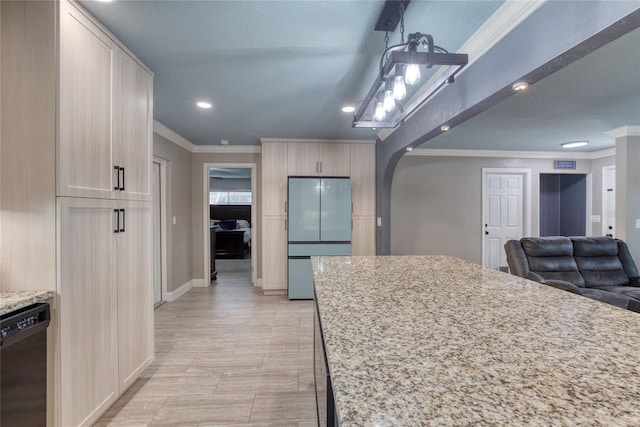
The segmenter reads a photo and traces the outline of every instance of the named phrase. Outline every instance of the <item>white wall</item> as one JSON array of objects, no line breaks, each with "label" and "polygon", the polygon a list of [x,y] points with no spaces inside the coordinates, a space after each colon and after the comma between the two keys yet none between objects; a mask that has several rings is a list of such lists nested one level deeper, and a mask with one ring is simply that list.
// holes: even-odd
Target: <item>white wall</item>
[{"label": "white wall", "polygon": [[[391,194],[391,255],[418,254],[443,254],[455,256],[477,263],[482,263],[482,199],[482,168],[520,168],[531,169],[532,177],[531,231],[534,236],[539,234],[539,173],[561,173],[554,169],[552,159],[528,159],[506,158],[418,156],[403,156],[395,171]],[[592,160],[577,160],[577,169],[570,172],[587,174],[592,171]],[[593,191],[593,205],[601,209],[601,190]]]}]

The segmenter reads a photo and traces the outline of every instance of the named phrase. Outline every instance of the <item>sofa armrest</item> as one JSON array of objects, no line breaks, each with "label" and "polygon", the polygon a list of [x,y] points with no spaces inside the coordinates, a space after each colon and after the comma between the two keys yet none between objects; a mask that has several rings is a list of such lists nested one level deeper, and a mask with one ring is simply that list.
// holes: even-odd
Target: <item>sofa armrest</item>
[{"label": "sofa armrest", "polygon": [[545,280],[545,284],[558,289],[570,292],[575,294],[582,295],[582,293],[579,287],[569,282],[560,280]]}]

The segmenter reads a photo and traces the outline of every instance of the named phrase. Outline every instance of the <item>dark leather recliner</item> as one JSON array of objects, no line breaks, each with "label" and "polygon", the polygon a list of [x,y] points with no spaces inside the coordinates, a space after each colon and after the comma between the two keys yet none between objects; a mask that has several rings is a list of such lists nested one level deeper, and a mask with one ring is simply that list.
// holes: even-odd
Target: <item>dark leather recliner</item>
[{"label": "dark leather recliner", "polygon": [[633,311],[640,312],[640,276],[626,244],[622,241],[607,237],[545,237],[539,238],[531,237],[518,240],[510,240],[505,245],[507,260],[512,274]]}]

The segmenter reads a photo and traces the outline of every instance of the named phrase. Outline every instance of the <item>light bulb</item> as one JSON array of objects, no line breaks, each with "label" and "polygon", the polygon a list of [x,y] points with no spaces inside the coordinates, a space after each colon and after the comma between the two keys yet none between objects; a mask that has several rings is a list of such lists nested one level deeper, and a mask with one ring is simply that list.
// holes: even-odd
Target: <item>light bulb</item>
[{"label": "light bulb", "polygon": [[395,102],[393,97],[393,93],[391,90],[387,90],[384,92],[384,96],[383,107],[386,112],[392,112],[395,107]]},{"label": "light bulb", "polygon": [[374,120],[377,121],[382,121],[384,120],[386,116],[383,104],[383,102],[378,101],[376,104],[374,115]]},{"label": "light bulb", "polygon": [[413,85],[420,81],[420,72],[419,65],[417,64],[409,64],[406,68],[404,79],[406,83],[406,84]]},{"label": "light bulb", "polygon": [[406,96],[406,89],[403,76],[399,75],[401,76],[396,76],[394,80],[393,91],[393,97],[397,100],[401,100],[405,98]]}]

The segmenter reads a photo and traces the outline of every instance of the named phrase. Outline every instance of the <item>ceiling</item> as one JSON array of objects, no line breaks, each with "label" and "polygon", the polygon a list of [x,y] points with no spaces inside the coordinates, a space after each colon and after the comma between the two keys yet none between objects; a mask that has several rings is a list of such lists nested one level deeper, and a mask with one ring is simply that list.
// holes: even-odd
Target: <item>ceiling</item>
[{"label": "ceiling", "polygon": [[[263,0],[229,1],[143,1],[120,0],[109,4],[92,1],[81,2],[154,71],[154,117],[196,145],[215,145],[226,139],[233,145],[259,144],[259,138],[373,139],[376,135],[369,129],[351,129],[351,115],[340,111],[343,105],[354,104],[363,98],[376,76],[377,63],[384,44],[384,34],[372,30],[384,2],[368,0],[321,1],[315,0],[279,1]],[[595,151],[612,147],[615,139],[604,132],[620,126],[640,124],[640,30],[635,30],[538,82],[523,93],[517,94],[424,144],[420,148],[557,151],[561,142],[587,139],[591,144],[574,151]],[[430,1],[412,0],[405,15],[407,33],[418,31],[432,33],[437,44],[455,52],[501,5],[503,1]],[[201,110],[194,105],[197,100],[207,100],[213,104],[212,110]],[[391,44],[399,41],[399,28],[391,37]]]},{"label": "ceiling", "polygon": [[587,55],[529,87],[526,92],[515,94],[493,107],[423,144],[419,148],[549,151],[562,150],[560,143],[579,140],[589,140],[588,146],[569,150],[591,152],[614,147],[615,138],[605,133],[609,130],[626,125],[640,126],[640,29],[639,28]]},{"label": "ceiling", "polygon": [[[384,2],[369,0],[320,1],[316,0],[278,1],[263,0],[233,1],[143,1],[121,0],[111,3],[80,1],[135,54],[154,71],[154,118],[196,145],[215,145],[226,139],[233,145],[258,144],[260,138],[375,139],[375,134],[369,129],[351,129],[351,114],[340,112],[342,106],[356,103],[363,98],[376,77],[379,58],[384,46],[384,33],[372,31]],[[406,32],[421,32],[433,34],[436,44],[454,52],[499,8],[503,1],[413,1],[408,6],[405,17]],[[205,100],[214,104],[211,110],[200,110],[195,105],[196,100]],[[399,29],[391,36],[391,43],[397,43],[400,38]]]}]

